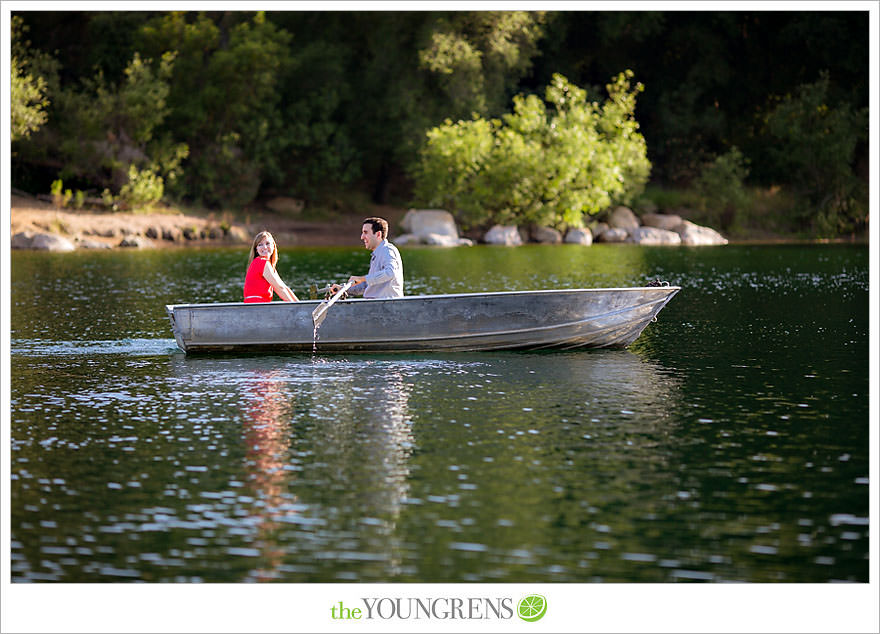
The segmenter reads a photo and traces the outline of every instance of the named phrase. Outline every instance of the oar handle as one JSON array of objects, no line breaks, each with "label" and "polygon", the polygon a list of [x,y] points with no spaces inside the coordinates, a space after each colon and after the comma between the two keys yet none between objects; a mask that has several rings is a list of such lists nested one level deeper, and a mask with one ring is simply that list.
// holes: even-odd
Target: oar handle
[{"label": "oar handle", "polygon": [[329,309],[348,289],[353,284],[349,281],[339,289],[335,295],[328,301],[326,300],[319,305],[312,313],[313,323],[317,333],[317,329],[324,320]]},{"label": "oar handle", "polygon": [[326,306],[328,308],[334,303],[352,286],[352,282],[350,281],[345,283],[329,301]]}]

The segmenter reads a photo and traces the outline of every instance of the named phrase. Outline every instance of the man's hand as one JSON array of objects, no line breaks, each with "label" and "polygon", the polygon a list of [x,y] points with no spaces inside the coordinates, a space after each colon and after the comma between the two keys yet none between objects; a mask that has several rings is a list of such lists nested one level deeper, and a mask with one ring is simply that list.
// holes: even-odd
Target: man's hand
[{"label": "man's hand", "polygon": [[[358,284],[364,282],[366,278],[363,276],[351,276],[348,281],[352,283],[352,285]],[[329,288],[331,295],[334,295],[343,287],[338,284],[334,283],[329,286]]]}]

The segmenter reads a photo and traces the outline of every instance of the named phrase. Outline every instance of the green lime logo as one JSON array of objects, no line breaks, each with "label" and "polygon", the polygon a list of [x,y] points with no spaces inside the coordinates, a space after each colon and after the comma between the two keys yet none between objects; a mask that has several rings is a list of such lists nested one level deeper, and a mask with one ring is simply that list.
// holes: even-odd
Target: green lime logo
[{"label": "green lime logo", "polygon": [[547,602],[544,596],[538,595],[529,595],[520,600],[518,604],[518,616],[523,620],[527,622],[534,622],[539,620],[545,615],[547,608]]}]

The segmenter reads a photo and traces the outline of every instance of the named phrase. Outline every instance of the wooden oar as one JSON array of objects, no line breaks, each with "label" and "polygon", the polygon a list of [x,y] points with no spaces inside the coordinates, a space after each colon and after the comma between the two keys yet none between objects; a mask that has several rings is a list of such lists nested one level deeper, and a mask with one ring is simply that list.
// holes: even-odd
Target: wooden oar
[{"label": "wooden oar", "polygon": [[341,287],[333,297],[321,303],[312,313],[314,327],[317,328],[323,322],[330,307],[352,286],[352,282],[349,281]]}]

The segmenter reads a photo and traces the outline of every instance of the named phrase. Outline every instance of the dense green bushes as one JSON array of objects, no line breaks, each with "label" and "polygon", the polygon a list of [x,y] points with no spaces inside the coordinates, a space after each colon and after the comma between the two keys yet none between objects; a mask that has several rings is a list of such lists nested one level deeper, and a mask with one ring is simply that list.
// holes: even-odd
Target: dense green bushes
[{"label": "dense green bushes", "polygon": [[115,206],[147,206],[163,199],[166,182],[174,183],[188,152],[186,144],[175,142],[168,134],[160,135],[158,131],[168,113],[169,79],[174,62],[174,54],[167,53],[155,64],[136,53],[125,68],[120,83],[109,83],[101,70],[73,85],[61,85],[57,64],[35,58],[34,65],[42,65],[51,98],[51,123],[35,134],[32,143],[19,145],[19,159],[48,160],[57,167],[58,182],[69,181],[88,184],[102,192],[105,200]]},{"label": "dense green bushes", "polygon": [[628,203],[640,193],[648,179],[650,169],[644,140],[634,119],[635,95],[644,88],[640,84],[630,87],[631,71],[620,74],[607,88],[610,95],[604,104],[588,101],[586,92],[560,75],[555,76],[545,95],[546,104],[534,95],[515,97],[513,112],[491,121],[478,117],[468,121],[448,122],[430,130],[414,174],[416,200],[418,204],[449,209],[466,226],[495,224],[581,226],[584,214],[595,214],[614,203]]},{"label": "dense green bushes", "polygon": [[799,86],[796,93],[785,97],[766,117],[766,129],[773,142],[770,149],[775,168],[791,186],[799,202],[795,220],[803,227],[809,227],[821,235],[830,236],[862,229],[867,221],[867,184],[859,180],[854,173],[853,164],[858,144],[866,142],[868,130],[868,109],[855,109],[847,101],[833,106],[829,96],[830,82],[828,73],[823,73],[816,82]]}]

